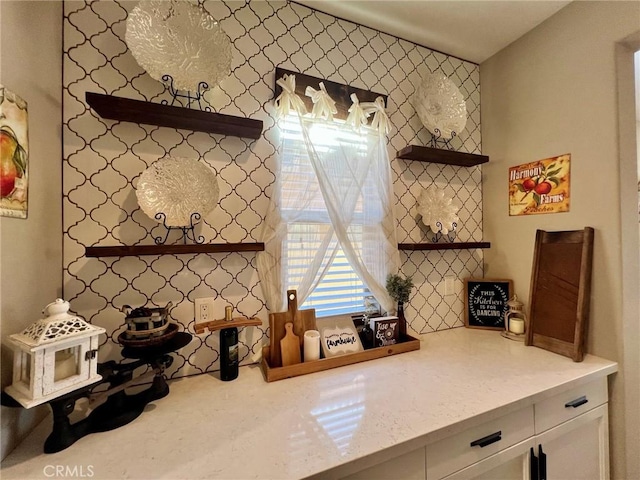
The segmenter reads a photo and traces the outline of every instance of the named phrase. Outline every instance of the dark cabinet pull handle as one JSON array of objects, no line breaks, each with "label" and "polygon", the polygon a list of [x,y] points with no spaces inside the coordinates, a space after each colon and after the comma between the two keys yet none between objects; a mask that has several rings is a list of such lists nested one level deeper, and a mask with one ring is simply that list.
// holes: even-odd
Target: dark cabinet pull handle
[{"label": "dark cabinet pull handle", "polygon": [[568,407],[576,408],[587,403],[588,401],[587,397],[586,396],[582,396],[565,404],[565,408],[570,408]]},{"label": "dark cabinet pull handle", "polygon": [[539,445],[539,480],[547,480],[547,470],[546,455],[543,451],[541,445]]},{"label": "dark cabinet pull handle", "polygon": [[479,446],[482,448],[498,441],[501,440],[501,431],[498,431],[487,436],[476,440],[470,443],[470,447]]},{"label": "dark cabinet pull handle", "polygon": [[535,454],[534,448],[532,446],[530,449],[530,480],[539,480],[539,461]]}]

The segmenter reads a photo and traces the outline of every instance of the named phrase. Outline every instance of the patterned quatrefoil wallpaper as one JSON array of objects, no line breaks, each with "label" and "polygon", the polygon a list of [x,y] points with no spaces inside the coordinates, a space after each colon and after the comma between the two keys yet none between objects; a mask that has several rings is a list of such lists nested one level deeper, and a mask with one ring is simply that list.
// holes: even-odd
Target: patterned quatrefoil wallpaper
[{"label": "patterned quatrefoil wallpaper", "polygon": [[[199,159],[217,173],[220,190],[219,204],[195,230],[209,242],[257,242],[274,183],[276,140],[273,99],[276,66],[389,95],[387,111],[393,125],[388,146],[393,168],[399,243],[425,241],[428,233],[415,212],[416,197],[432,183],[446,190],[461,207],[457,241],[483,241],[481,167],[467,168],[394,159],[397,151],[410,144],[428,145],[431,135],[422,125],[409,101],[422,74],[441,71],[458,86],[468,105],[467,127],[451,144],[458,151],[481,153],[479,66],[395,37],[288,2],[207,0],[201,4],[221,25],[233,43],[232,74],[205,96],[215,112],[263,120],[263,135],[257,140],[102,119],[85,103],[85,92],[96,92],[158,103],[170,97],[167,89],[139,67],[125,43],[126,17],[137,2],[104,0],[87,2],[64,1],[63,189],[64,295],[76,313],[107,330],[108,338],[101,348],[101,359],[120,358],[117,337],[125,328],[122,306],[162,306],[172,301],[171,318],[193,334],[195,298],[215,296],[215,318],[223,318],[225,304],[234,305],[234,315],[261,318],[264,325],[240,329],[240,353],[243,364],[256,362],[268,340],[268,315],[256,270],[255,253],[231,253],[85,258],[85,246],[152,244],[162,228],[139,209],[134,189],[142,171],[155,161],[167,155]],[[413,276],[416,286],[405,312],[412,331],[420,334],[464,325],[462,295],[444,296],[444,276],[457,276],[460,291],[462,278],[482,275],[483,259],[481,250],[401,251],[402,273]],[[197,334],[189,345],[180,350],[167,374],[172,378],[218,370],[218,333]]]}]

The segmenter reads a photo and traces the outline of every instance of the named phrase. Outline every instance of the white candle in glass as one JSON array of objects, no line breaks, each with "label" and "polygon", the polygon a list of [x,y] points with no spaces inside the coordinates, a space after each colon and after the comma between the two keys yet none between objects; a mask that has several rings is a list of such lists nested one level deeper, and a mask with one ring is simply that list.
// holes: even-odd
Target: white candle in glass
[{"label": "white candle in glass", "polygon": [[513,318],[509,320],[509,330],[511,333],[518,334],[523,334],[524,332],[524,320],[522,319],[517,318]]}]

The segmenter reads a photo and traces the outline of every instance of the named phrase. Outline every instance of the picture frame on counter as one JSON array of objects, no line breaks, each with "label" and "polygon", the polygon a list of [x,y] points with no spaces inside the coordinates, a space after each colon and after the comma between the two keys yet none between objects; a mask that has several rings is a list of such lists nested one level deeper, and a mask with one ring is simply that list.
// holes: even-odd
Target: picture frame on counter
[{"label": "picture frame on counter", "polygon": [[333,318],[317,319],[317,326],[320,333],[320,341],[322,352],[325,358],[329,358],[346,354],[360,352],[364,350],[354,323],[350,317],[331,317]]},{"label": "picture frame on counter", "polygon": [[389,316],[370,319],[370,327],[373,333],[373,346],[378,347],[392,345],[398,343],[400,335],[400,322],[398,316]]},{"label": "picture frame on counter", "polygon": [[494,330],[504,330],[505,326],[505,315],[509,309],[507,304],[513,293],[513,282],[509,279],[467,278],[464,282],[464,317],[465,327]]}]

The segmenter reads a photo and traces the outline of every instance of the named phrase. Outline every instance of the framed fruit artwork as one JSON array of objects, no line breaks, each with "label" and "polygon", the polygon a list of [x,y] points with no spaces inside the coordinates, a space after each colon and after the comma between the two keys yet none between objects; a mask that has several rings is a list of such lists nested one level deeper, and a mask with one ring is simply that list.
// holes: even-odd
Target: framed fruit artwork
[{"label": "framed fruit artwork", "polygon": [[516,166],[509,168],[509,216],[568,212],[570,207],[570,153]]},{"label": "framed fruit artwork", "polygon": [[20,218],[27,218],[28,166],[28,122],[27,103],[17,95],[0,84],[0,215]]}]

